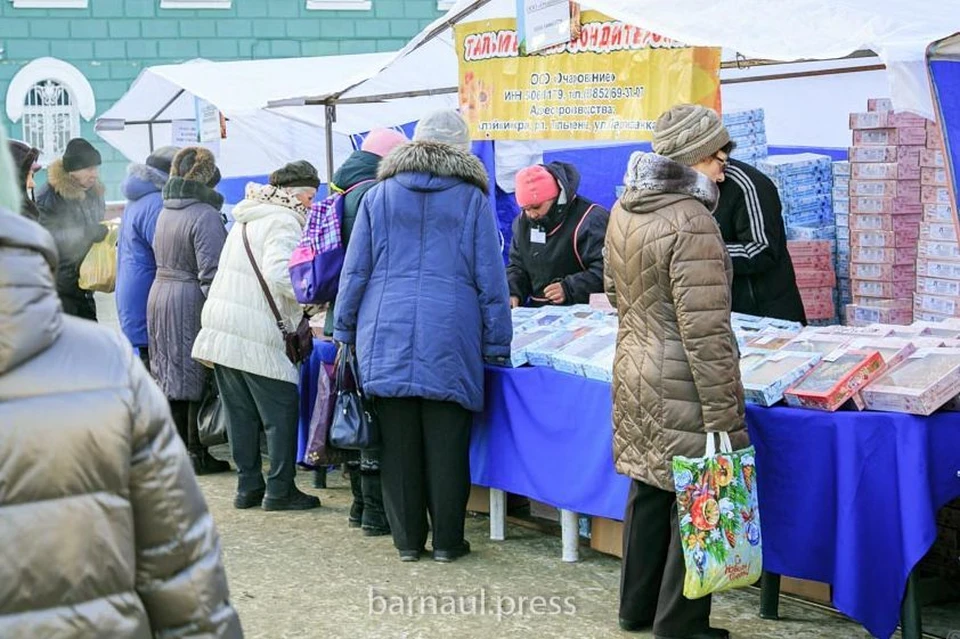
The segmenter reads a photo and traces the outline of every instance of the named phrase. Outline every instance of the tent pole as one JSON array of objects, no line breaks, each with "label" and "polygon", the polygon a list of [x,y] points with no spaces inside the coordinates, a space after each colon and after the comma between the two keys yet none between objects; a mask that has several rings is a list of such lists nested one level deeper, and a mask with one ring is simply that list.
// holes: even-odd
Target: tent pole
[{"label": "tent pole", "polygon": [[333,183],[334,168],[333,135],[333,125],[336,120],[336,108],[334,104],[325,104],[325,127],[326,149],[327,175],[327,180],[328,186]]},{"label": "tent pole", "polygon": [[149,149],[151,154],[153,153],[155,149],[154,130],[153,126],[153,122],[148,122]]}]

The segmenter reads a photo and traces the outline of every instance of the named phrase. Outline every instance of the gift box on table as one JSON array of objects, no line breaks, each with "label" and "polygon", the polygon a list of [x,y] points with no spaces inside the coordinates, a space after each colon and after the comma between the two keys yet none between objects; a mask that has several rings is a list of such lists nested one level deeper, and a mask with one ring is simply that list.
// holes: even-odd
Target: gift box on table
[{"label": "gift box on table", "polygon": [[607,382],[612,382],[613,367],[616,350],[615,345],[607,348],[598,353],[583,364],[583,373],[585,377],[596,380]]},{"label": "gift box on table", "polygon": [[744,390],[745,401],[764,406],[771,406],[781,401],[785,390],[797,381],[820,361],[822,354],[815,352],[795,352],[783,350],[759,355],[752,355],[745,361],[741,360],[741,377]]},{"label": "gift box on table", "polygon": [[558,351],[552,358],[552,365],[555,370],[566,373],[584,376],[584,365],[600,352],[615,346],[617,333],[617,329],[611,327],[597,328],[589,334],[578,339]]},{"label": "gift box on table", "polygon": [[881,374],[886,369],[882,356],[875,350],[840,349],[827,355],[794,385],[785,391],[784,398],[788,405],[828,411],[835,411],[852,398],[866,385]]},{"label": "gift box on table", "polygon": [[880,353],[888,370],[897,365],[918,350],[917,346],[912,340],[904,338],[887,337],[882,339],[872,338],[856,338],[850,344],[850,348],[860,350],[875,350]]},{"label": "gift box on table", "polygon": [[891,369],[871,383],[862,392],[862,397],[870,410],[907,413],[928,416],[960,393],[960,348],[935,348],[919,350],[897,366]]},{"label": "gift box on table", "polygon": [[561,329],[557,330],[553,336],[540,340],[524,349],[527,361],[530,365],[535,366],[551,367],[554,358],[560,350],[595,331],[600,326],[592,323],[580,323],[572,322]]}]

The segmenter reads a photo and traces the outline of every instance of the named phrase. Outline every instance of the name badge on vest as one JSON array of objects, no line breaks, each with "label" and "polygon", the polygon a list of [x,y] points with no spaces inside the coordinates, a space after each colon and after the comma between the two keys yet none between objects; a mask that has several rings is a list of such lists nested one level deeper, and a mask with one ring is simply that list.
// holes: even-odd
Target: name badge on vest
[{"label": "name badge on vest", "polygon": [[539,229],[535,228],[531,228],[530,233],[530,241],[533,243],[542,244],[546,244],[546,234],[544,230]]}]

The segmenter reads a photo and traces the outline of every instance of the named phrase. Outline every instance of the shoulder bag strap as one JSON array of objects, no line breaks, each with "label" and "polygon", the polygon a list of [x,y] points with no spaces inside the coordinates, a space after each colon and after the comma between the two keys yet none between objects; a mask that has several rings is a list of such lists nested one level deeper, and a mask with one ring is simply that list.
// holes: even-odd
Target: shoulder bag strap
[{"label": "shoulder bag strap", "polygon": [[242,223],[242,236],[245,250],[249,260],[263,293],[281,332],[285,336],[288,332],[283,322],[282,317],[270,291],[256,262],[249,242],[246,223]]},{"label": "shoulder bag strap", "polygon": [[575,228],[573,236],[573,246],[575,257],[583,271],[586,271],[586,267],[580,255],[579,250],[577,245],[578,241],[578,237],[581,227],[588,216],[597,205],[594,203],[589,206]]}]

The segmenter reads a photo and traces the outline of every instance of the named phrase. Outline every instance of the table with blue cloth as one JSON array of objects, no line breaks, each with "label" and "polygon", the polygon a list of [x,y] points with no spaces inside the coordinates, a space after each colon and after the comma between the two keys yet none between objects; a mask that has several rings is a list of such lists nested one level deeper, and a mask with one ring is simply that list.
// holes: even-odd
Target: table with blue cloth
[{"label": "table with blue cloth", "polygon": [[[874,636],[886,639],[895,631],[912,570],[936,540],[936,511],[960,495],[960,414],[943,412],[926,418],[883,412],[824,412],[784,407],[765,408],[747,405],[747,424],[756,455],[765,572],[830,583],[835,608],[863,625]],[[630,480],[615,473],[612,460],[611,385],[543,368],[486,369],[486,409],[476,419],[471,442],[471,476],[475,484],[526,496],[564,510],[618,520],[623,517]],[[904,620],[904,637],[919,631],[919,613],[913,608],[916,619]],[[309,393],[312,363],[304,367],[305,399]]]}]

